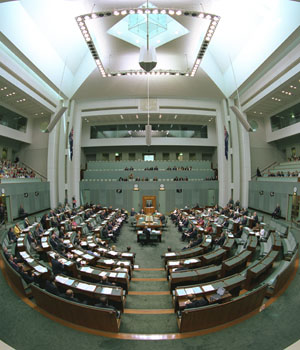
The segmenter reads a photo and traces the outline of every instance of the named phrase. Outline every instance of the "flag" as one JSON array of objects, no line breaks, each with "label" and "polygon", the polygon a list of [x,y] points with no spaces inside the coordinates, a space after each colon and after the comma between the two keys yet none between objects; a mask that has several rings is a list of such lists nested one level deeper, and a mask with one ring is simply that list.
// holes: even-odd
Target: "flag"
[{"label": "flag", "polygon": [[72,162],[73,154],[73,128],[72,128],[69,134],[69,145],[70,159]]},{"label": "flag", "polygon": [[228,141],[229,135],[227,130],[225,126],[224,127],[224,132],[225,148],[225,156],[228,161]]}]

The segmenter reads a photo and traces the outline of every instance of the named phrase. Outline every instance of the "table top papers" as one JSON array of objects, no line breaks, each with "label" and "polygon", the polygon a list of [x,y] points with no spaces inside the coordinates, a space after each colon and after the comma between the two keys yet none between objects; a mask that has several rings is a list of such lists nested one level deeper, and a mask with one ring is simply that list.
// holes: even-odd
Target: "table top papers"
[{"label": "table top papers", "polygon": [[40,265],[38,265],[34,267],[35,270],[41,273],[44,273],[48,271],[47,268]]},{"label": "table top papers", "polygon": [[58,282],[63,283],[61,284],[69,285],[69,286],[73,284],[74,280],[72,279],[70,279],[66,277],[60,276],[56,276],[55,280]]},{"label": "table top papers", "polygon": [[204,285],[206,286],[202,286],[203,291],[206,292],[214,291],[216,289],[211,285]]},{"label": "table top papers", "polygon": [[91,273],[95,270],[93,269],[92,268],[88,266],[83,266],[85,267],[81,267],[80,270],[81,271],[88,273]]},{"label": "table top papers", "polygon": [[104,287],[103,287],[101,291],[102,294],[107,294],[108,295],[112,294],[112,288]]},{"label": "table top papers", "polygon": [[93,292],[95,291],[96,287],[95,285],[86,284],[86,283],[79,282],[76,287],[82,290]]}]

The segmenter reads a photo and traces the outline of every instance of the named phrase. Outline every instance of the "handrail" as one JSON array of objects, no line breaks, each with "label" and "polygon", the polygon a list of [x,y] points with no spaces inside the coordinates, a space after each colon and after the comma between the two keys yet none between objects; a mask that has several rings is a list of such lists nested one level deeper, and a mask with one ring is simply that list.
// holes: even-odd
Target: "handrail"
[{"label": "handrail", "polygon": [[26,164],[24,162],[20,162],[20,164],[24,165],[25,167],[30,169],[31,170],[36,174],[37,174],[43,179],[46,181],[47,181],[47,177],[43,175],[37,171]]},{"label": "handrail", "polygon": [[[260,170],[262,174],[263,171],[264,173],[264,171],[278,163],[279,165],[279,162],[275,161],[273,162],[262,169]],[[256,176],[256,171],[255,174],[251,175],[251,179],[255,178]]]}]

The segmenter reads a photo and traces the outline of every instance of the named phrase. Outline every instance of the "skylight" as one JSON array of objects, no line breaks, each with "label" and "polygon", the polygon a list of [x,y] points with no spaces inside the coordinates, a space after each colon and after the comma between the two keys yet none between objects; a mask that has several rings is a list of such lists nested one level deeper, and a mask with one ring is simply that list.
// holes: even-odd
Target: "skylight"
[{"label": "skylight", "polygon": [[[156,48],[189,33],[189,30],[188,30],[173,18],[166,14],[157,13],[157,14],[136,13],[134,14],[129,14],[122,19],[107,31],[107,33],[140,48],[147,45],[147,18],[148,16],[149,36],[150,45]],[[140,8],[146,8],[148,4],[144,3]],[[150,2],[148,8],[156,8]]]}]

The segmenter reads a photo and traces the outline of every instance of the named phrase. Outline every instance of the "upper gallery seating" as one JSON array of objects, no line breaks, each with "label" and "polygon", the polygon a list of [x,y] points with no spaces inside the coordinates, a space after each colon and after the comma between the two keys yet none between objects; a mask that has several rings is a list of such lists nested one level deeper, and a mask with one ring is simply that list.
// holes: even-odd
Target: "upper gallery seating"
[{"label": "upper gallery seating", "polygon": [[300,161],[292,161],[294,162],[288,161],[290,162],[283,162],[278,164],[262,174],[262,177],[257,177],[257,181],[276,181],[293,182],[297,182],[300,172]]},{"label": "upper gallery seating", "polygon": [[182,181],[205,180],[214,180],[214,172],[211,168],[211,163],[208,161],[155,161],[151,162],[143,161],[95,161],[88,163],[87,169],[84,173],[84,180],[89,181],[87,180],[114,181]]},{"label": "upper gallery seating", "polygon": [[1,183],[7,183],[24,181],[37,182],[41,181],[38,177],[37,179],[35,172],[32,170],[27,168],[20,163],[18,162],[14,162],[7,160],[0,160],[0,179]]}]

